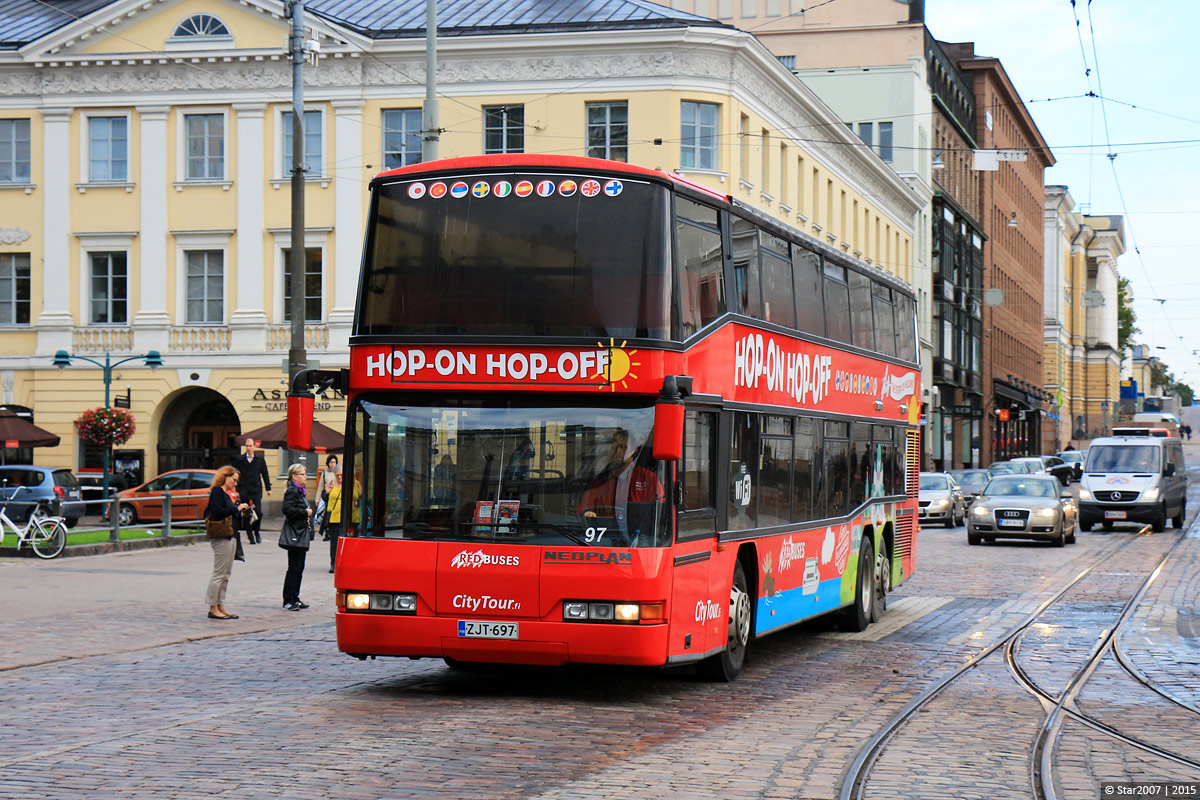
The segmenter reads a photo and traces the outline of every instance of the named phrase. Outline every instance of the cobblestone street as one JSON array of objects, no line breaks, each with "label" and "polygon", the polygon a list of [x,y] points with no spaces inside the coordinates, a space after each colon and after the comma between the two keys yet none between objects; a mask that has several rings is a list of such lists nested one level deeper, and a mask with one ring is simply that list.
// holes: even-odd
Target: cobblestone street
[{"label": "cobblestone street", "polygon": [[[304,595],[314,607],[299,614],[278,609],[284,558],[273,544],[252,548],[233,572],[228,606],[242,617],[233,623],[206,620],[202,596],[212,555],[205,545],[44,562],[26,559],[1,561],[0,683],[11,700],[0,714],[5,744],[0,763],[3,798],[260,798],[835,798],[858,748],[919,693],[989,647],[1094,561],[1113,554],[1019,641],[1018,661],[1045,690],[1058,693],[1149,567],[1179,539],[1176,531],[1134,538],[1134,528],[1080,534],[1077,545],[1059,548],[1023,543],[968,547],[964,529],[921,531],[917,575],[894,594],[883,622],[854,635],[817,622],[757,641],[742,677],[728,686],[702,682],[690,669],[636,670],[606,668],[453,670],[439,661],[356,661],[335,650],[331,580],[317,549],[310,556]],[[881,798],[1023,798],[1032,796],[1030,753],[1045,713],[1039,700],[1014,680],[998,651],[963,676],[896,734],[873,767],[864,795]],[[1118,650],[1154,684],[1176,696],[1175,703],[1134,682],[1109,655],[1081,693],[1079,711],[1188,759],[1200,752],[1197,587],[1200,541],[1195,530],[1174,553],[1117,642]],[[1101,736],[1073,719],[1066,722],[1056,750],[1055,794],[1062,798],[1097,798],[1100,780],[1200,780],[1195,770]]]}]

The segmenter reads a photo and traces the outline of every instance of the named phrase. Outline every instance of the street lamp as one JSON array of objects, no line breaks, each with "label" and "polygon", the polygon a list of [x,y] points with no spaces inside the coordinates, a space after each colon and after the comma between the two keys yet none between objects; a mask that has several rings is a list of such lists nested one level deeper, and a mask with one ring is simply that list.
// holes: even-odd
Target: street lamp
[{"label": "street lamp", "polygon": [[[143,358],[145,365],[153,370],[164,365],[160,353],[155,350],[150,350],[144,355],[132,356],[113,362],[109,353],[105,352],[103,363],[89,357],[69,354],[66,350],[58,350],[55,355],[52,364],[57,368],[64,369],[73,361],[84,361],[103,369],[104,395],[104,408],[108,408],[110,404],[110,394],[113,370],[123,364]],[[110,448],[106,446],[104,450],[103,467],[103,500],[107,501],[109,497]]]}]

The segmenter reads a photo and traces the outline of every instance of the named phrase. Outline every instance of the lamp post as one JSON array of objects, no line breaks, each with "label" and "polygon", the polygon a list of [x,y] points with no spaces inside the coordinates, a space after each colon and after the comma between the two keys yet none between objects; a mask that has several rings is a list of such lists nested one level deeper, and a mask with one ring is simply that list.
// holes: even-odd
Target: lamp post
[{"label": "lamp post", "polygon": [[[123,364],[141,359],[153,370],[163,365],[160,353],[154,350],[148,351],[145,355],[131,356],[113,362],[109,353],[105,352],[103,363],[89,357],[69,354],[66,350],[56,351],[52,365],[64,370],[73,361],[84,361],[103,369],[104,397],[104,408],[109,408],[113,369]],[[103,463],[103,500],[107,501],[109,497],[110,447],[105,445]]]}]

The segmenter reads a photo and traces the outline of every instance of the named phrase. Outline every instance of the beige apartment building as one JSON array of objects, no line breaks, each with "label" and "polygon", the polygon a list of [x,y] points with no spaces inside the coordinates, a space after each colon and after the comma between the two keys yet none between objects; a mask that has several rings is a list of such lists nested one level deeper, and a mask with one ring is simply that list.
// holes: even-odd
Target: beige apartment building
[{"label": "beige apartment building", "polygon": [[[136,358],[113,372],[112,394],[128,394],[138,427],[129,449],[141,455],[146,478],[172,466],[216,466],[226,460],[233,435],[283,418],[284,368],[289,340],[285,263],[292,245],[306,248],[306,341],[309,357],[327,368],[346,366],[370,177],[383,169],[420,161],[421,104],[424,96],[423,2],[405,0],[380,13],[371,3],[310,2],[306,24],[322,55],[305,80],[306,229],[303,243],[292,243],[290,230],[291,68],[281,48],[289,25],[277,3],[202,0],[162,3],[96,0],[79,16],[30,0],[22,13],[0,23],[0,104],[0,276],[0,367],[3,405],[24,409],[64,442],[31,455],[41,464],[79,468],[98,466],[98,455],[79,445],[72,423],[82,411],[103,403],[102,369],[82,364],[56,370],[50,363],[58,350],[103,361],[160,352],[165,367],[152,372]],[[679,173],[756,207],[855,257],[913,282],[914,214],[924,201],[754,37],[702,16],[657,7],[581,2],[547,16],[513,7],[482,15],[465,8],[441,16],[438,75],[442,158],[500,151],[592,155]],[[333,397],[318,405],[317,419],[339,430],[344,425],[345,402]],[[820,141],[802,134],[821,129]]]}]

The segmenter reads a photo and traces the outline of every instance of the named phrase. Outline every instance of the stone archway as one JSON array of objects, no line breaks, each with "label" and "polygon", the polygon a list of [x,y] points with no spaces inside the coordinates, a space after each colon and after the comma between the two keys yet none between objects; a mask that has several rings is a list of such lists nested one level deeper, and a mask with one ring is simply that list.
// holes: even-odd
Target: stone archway
[{"label": "stone archway", "polygon": [[221,394],[208,388],[193,387],[173,397],[161,417],[158,434],[158,472],[184,468],[218,468],[229,463],[238,452],[234,439],[241,431],[240,419],[232,404]]}]

